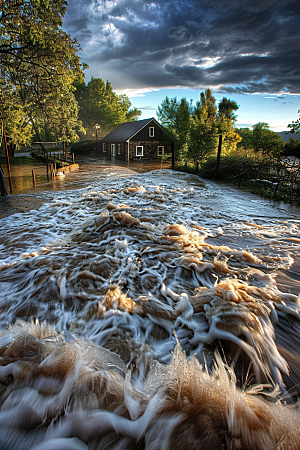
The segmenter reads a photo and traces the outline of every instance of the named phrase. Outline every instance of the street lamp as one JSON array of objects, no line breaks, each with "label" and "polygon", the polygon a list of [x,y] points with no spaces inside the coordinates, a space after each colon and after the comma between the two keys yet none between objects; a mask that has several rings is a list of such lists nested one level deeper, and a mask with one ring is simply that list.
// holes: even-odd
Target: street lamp
[{"label": "street lamp", "polygon": [[96,124],[95,123],[96,137],[96,141],[98,138],[98,129],[100,129],[100,125]]}]

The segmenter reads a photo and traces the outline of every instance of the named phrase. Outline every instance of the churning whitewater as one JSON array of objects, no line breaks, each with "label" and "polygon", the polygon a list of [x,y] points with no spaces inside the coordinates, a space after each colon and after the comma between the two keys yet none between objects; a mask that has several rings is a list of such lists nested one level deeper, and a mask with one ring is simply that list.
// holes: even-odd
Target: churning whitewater
[{"label": "churning whitewater", "polygon": [[94,450],[165,449],[300,450],[300,442],[298,397],[300,393],[300,324],[299,299],[300,263],[299,210],[266,201],[230,188],[201,181],[196,177],[159,169],[145,174],[125,175],[107,173],[89,188],[44,194],[44,203],[40,209],[11,215],[1,220],[0,253],[0,450]]}]

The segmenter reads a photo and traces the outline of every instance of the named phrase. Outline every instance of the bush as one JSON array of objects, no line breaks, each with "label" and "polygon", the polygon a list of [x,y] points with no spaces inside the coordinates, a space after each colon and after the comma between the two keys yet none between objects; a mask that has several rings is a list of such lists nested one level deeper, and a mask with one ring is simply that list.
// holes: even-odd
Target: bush
[{"label": "bush", "polygon": [[[254,177],[256,172],[256,167],[257,163],[254,159],[250,157],[231,155],[221,157],[218,179],[223,180],[232,180],[233,178],[237,178],[242,174],[248,177]],[[199,173],[200,177],[211,179],[215,178],[216,174],[216,170],[217,160],[216,156],[212,156],[205,161],[201,166]]]},{"label": "bush", "polygon": [[86,139],[88,140],[82,140],[78,142],[72,144],[72,145],[69,151],[71,153],[77,153],[86,152],[90,151],[94,149],[95,143],[97,141],[90,139]]}]

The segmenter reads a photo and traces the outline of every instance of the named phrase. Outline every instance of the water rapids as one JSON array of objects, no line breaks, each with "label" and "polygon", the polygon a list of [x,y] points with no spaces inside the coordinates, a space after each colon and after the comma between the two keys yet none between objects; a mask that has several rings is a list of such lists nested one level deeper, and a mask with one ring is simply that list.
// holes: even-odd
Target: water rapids
[{"label": "water rapids", "polygon": [[15,213],[1,219],[0,259],[0,450],[6,450],[104,450],[257,449],[300,449],[298,397],[300,393],[300,323],[299,300],[300,262],[299,210],[271,202],[187,175],[162,170],[144,174],[116,176],[108,172],[90,187],[70,191],[45,193],[42,206],[36,210]]}]

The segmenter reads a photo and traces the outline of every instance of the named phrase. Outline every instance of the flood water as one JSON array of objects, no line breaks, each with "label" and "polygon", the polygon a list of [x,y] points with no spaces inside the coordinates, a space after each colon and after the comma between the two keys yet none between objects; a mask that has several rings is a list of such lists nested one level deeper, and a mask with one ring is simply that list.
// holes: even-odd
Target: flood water
[{"label": "flood water", "polygon": [[91,450],[168,449],[300,449],[298,396],[300,392],[300,320],[299,307],[300,261],[300,208],[263,199],[227,186],[158,167],[120,166],[91,158],[80,161],[80,170],[52,180],[37,180],[37,188],[14,186],[17,194],[0,200],[1,227],[0,244],[0,437],[0,450],[87,449]]}]

